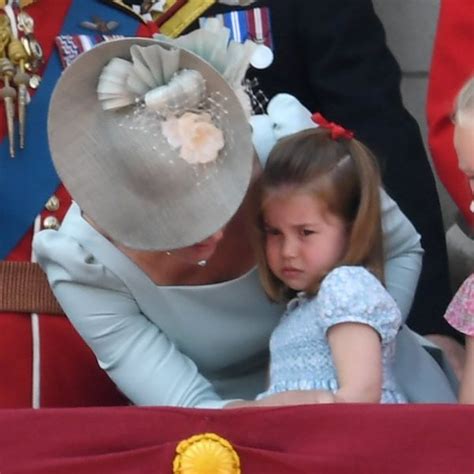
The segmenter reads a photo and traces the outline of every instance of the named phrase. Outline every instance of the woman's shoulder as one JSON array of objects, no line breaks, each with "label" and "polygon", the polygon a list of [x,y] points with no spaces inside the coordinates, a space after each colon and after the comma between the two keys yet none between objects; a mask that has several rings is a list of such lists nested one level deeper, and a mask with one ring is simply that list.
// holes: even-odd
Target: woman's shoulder
[{"label": "woman's shoulder", "polygon": [[61,261],[73,258],[80,254],[84,254],[85,250],[81,244],[81,233],[83,232],[80,211],[76,204],[73,203],[66,214],[61,226],[58,230],[47,229],[39,232],[34,236],[33,243],[33,250],[40,264],[46,261]]},{"label": "woman's shoulder", "polygon": [[112,245],[94,230],[81,216],[80,210],[76,204],[72,204],[59,230],[44,230],[37,233],[33,241],[33,248],[37,261],[47,275],[51,284],[60,281],[68,281],[96,286],[111,287],[115,288],[122,287],[122,283],[106,266],[100,259],[101,247],[107,248]]}]

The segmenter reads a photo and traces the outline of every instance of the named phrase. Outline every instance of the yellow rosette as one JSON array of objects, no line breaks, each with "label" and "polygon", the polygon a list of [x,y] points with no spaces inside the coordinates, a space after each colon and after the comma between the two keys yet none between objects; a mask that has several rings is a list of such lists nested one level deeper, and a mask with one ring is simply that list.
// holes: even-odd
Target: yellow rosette
[{"label": "yellow rosette", "polygon": [[173,474],[241,474],[240,461],[236,452],[228,441],[221,437],[213,433],[207,433],[196,435],[180,442],[176,449],[177,454],[173,463]]}]

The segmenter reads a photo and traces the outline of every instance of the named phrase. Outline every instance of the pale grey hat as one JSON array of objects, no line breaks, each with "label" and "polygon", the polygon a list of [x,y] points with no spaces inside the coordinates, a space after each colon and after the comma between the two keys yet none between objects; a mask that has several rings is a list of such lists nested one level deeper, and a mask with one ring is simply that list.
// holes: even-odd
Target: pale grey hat
[{"label": "pale grey hat", "polygon": [[[184,247],[203,240],[225,225],[237,210],[247,190],[251,176],[253,155],[250,126],[238,97],[227,81],[208,63],[189,51],[157,40],[140,38],[128,38],[103,43],[78,57],[64,72],[54,90],[49,109],[48,126],[49,143],[53,162],[62,181],[82,210],[102,231],[115,241],[135,249],[164,250]],[[113,93],[126,82],[123,75],[107,81],[109,65],[115,62],[126,72],[134,64],[149,83],[150,96],[133,83],[123,104]],[[200,98],[196,99],[195,92],[189,92],[187,78],[179,77],[182,71],[197,71],[204,80],[198,87]],[[172,99],[163,101],[163,92],[171,82],[180,82]],[[202,129],[207,138],[208,127],[217,138],[208,146],[202,143]],[[142,66],[160,69],[153,79]],[[195,133],[186,127],[193,127],[197,120],[205,124]],[[209,157],[201,160],[201,147]],[[105,76],[107,87],[98,84]],[[192,98],[189,102],[180,100],[184,96]],[[151,102],[153,111],[147,107]]]}]

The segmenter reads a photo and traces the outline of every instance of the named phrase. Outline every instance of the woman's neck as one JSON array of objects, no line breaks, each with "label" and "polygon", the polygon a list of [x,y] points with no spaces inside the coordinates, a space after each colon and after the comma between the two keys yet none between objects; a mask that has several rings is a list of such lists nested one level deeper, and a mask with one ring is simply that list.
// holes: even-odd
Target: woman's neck
[{"label": "woman's neck", "polygon": [[251,244],[251,198],[245,200],[245,201],[225,228],[223,238],[218,244],[214,253],[208,260],[206,265],[202,266],[194,261],[188,261],[173,252],[153,251],[143,251],[130,249],[119,244],[114,244],[137,265],[155,284],[166,286],[193,285],[203,285],[228,281],[239,277],[248,272],[256,263]]}]

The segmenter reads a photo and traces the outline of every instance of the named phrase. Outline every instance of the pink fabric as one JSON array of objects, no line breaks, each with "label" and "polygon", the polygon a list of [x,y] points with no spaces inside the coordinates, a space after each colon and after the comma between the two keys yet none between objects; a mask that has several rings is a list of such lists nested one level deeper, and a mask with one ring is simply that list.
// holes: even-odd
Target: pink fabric
[{"label": "pink fabric", "polygon": [[474,272],[466,279],[457,292],[447,309],[445,316],[446,320],[455,328],[466,335],[474,336]]}]

